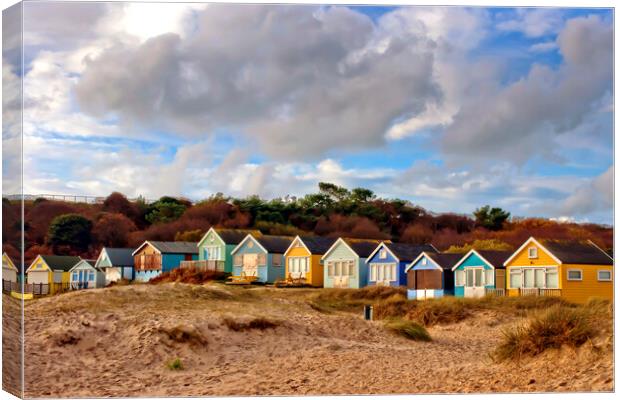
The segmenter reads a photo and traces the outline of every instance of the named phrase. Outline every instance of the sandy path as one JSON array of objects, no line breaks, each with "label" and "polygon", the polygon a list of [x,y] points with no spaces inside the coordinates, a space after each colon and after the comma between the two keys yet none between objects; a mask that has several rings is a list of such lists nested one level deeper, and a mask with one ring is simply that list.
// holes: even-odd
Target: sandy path
[{"label": "sandy path", "polygon": [[[553,352],[519,364],[494,364],[487,355],[499,341],[501,329],[515,320],[502,320],[490,312],[457,324],[429,329],[434,340],[430,343],[412,342],[386,332],[380,322],[365,322],[359,316],[346,313],[323,314],[312,309],[297,295],[276,294],[264,289],[252,289],[251,295],[231,296],[225,289],[193,288],[182,285],[154,286],[136,286],[75,293],[38,300],[27,304],[26,351],[29,355],[26,366],[26,396],[129,396],[359,394],[477,392],[613,391],[611,354],[595,355],[586,350]],[[234,332],[221,323],[225,315],[241,319],[262,316],[285,322],[275,329]],[[208,341],[207,345],[192,341],[181,343],[170,339],[164,331],[179,324]],[[164,364],[175,357],[182,359],[184,370],[171,372]]]}]

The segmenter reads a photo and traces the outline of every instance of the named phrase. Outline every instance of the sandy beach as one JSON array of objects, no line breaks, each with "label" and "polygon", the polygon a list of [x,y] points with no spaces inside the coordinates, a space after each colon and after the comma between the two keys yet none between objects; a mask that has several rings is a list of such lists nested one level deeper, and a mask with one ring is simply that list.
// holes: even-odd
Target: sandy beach
[{"label": "sandy beach", "polygon": [[[519,317],[500,315],[490,310],[454,324],[429,327],[433,342],[415,342],[396,336],[385,329],[381,321],[363,321],[361,313],[319,311],[309,305],[308,299],[315,291],[308,289],[239,288],[215,284],[196,286],[175,283],[159,285],[135,285],[83,291],[39,299],[26,303],[26,362],[25,371],[26,397],[177,396],[345,394],[536,392],[579,391],[613,391],[611,338],[602,338],[597,352],[588,344],[577,350],[565,349],[549,351],[539,356],[515,362],[496,363],[488,355],[500,341],[502,329],[519,322]],[[277,327],[261,329],[244,328],[242,323],[262,317],[276,323]],[[178,357],[183,369],[171,370],[166,364]],[[243,328],[230,329],[230,321],[237,321]]]}]

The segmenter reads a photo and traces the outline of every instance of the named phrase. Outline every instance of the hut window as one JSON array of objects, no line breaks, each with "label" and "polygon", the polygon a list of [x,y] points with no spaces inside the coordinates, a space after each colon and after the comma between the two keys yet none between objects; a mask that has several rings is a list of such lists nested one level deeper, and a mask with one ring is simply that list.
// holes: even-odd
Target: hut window
[{"label": "hut window", "polygon": [[597,273],[598,281],[611,281],[612,279],[612,275],[611,270],[599,270]]},{"label": "hut window", "polygon": [[221,260],[221,256],[220,247],[218,246],[209,246],[211,247],[207,247],[207,254],[208,260]]},{"label": "hut window", "polygon": [[521,288],[522,286],[522,273],[521,269],[511,269],[510,272],[510,287],[513,288]]},{"label": "hut window", "polygon": [[380,258],[383,259],[387,258],[387,251],[385,249],[381,249],[383,250],[380,250]]},{"label": "hut window", "polygon": [[425,256],[423,259],[422,257],[421,264],[424,266],[428,265],[427,264],[427,260]]},{"label": "hut window", "polygon": [[371,264],[371,271],[370,269],[371,275],[371,279],[372,281],[376,281],[377,279],[377,265],[375,264]]},{"label": "hut window", "polygon": [[95,279],[95,275],[93,271],[91,271],[89,272],[89,276],[88,280],[90,281],[94,281]]},{"label": "hut window", "polygon": [[582,279],[582,270],[574,269],[572,270],[568,270],[567,273],[568,274],[567,279],[570,281],[581,281]]},{"label": "hut window", "polygon": [[538,258],[537,250],[539,250],[535,247],[530,247],[528,250],[528,256],[531,260],[532,259]]},{"label": "hut window", "polygon": [[72,277],[73,281],[77,281],[78,279],[78,274],[77,272],[73,272]]},{"label": "hut window", "polygon": [[266,265],[267,255],[263,253],[262,254],[258,254],[258,265]]},{"label": "hut window", "polygon": [[464,286],[465,282],[465,272],[462,270],[457,270],[455,274],[456,286]]},{"label": "hut window", "polygon": [[280,254],[274,254],[272,257],[273,265],[276,266],[282,266],[282,255]]},{"label": "hut window", "polygon": [[494,285],[494,270],[485,270],[485,285]]},{"label": "hut window", "polygon": [[236,266],[241,266],[242,264],[243,259],[242,255],[234,255],[233,258],[233,264]]},{"label": "hut window", "polygon": [[307,273],[308,271],[308,262],[307,258],[296,257],[292,257],[290,258],[289,259],[289,268],[291,273]]},{"label": "hut window", "polygon": [[558,288],[559,284],[558,279],[558,272],[557,268],[547,268],[546,271],[546,288]]}]

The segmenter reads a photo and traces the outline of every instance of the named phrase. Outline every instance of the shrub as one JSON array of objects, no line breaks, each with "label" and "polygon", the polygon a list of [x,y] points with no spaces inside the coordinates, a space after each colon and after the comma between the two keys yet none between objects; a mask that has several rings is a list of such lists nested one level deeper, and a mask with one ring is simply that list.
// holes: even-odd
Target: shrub
[{"label": "shrub", "polygon": [[185,368],[184,367],[181,360],[178,357],[173,360],[170,361],[166,364],[167,368],[173,371],[183,370]]},{"label": "shrub", "polygon": [[237,332],[241,331],[256,330],[260,330],[273,329],[282,324],[277,321],[270,320],[266,318],[262,317],[254,318],[251,320],[246,322],[244,321],[238,321],[228,317],[223,319],[224,325],[229,329]]},{"label": "shrub", "polygon": [[525,355],[534,356],[543,352],[548,349],[558,349],[564,345],[575,348],[582,345],[599,334],[600,330],[593,320],[593,315],[591,311],[583,307],[571,308],[556,305],[532,318],[525,324],[503,332],[503,340],[493,353],[497,360],[518,359]]},{"label": "shrub", "polygon": [[401,318],[417,322],[425,326],[430,326],[438,324],[446,324],[459,322],[470,315],[466,302],[456,298],[448,297],[437,299],[431,299],[423,301],[411,301],[404,299],[393,298],[379,303],[375,305],[375,316],[380,319]]},{"label": "shrub", "polygon": [[361,289],[323,289],[315,296],[311,302],[313,306],[323,310],[329,309],[348,310],[357,310],[364,305],[370,305],[383,300],[386,300],[394,296],[399,296],[400,299],[405,299],[406,293],[406,289],[401,287],[396,288],[384,286],[368,286]]},{"label": "shrub", "polygon": [[432,340],[431,336],[425,328],[416,322],[396,319],[397,320],[388,320],[385,325],[387,329],[399,335],[411,340],[420,341],[424,341],[428,342]]},{"label": "shrub", "polygon": [[178,325],[171,327],[161,327],[157,329],[169,341],[177,343],[185,343],[202,346],[206,346],[208,343],[207,337],[198,329],[194,326],[190,325]]},{"label": "shrub", "polygon": [[156,284],[168,282],[179,282],[191,284],[199,284],[223,278],[225,274],[220,271],[203,270],[192,267],[190,268],[176,268],[170,271],[161,274],[149,280],[149,284]]},{"label": "shrub", "polygon": [[181,232],[178,232],[175,234],[174,241],[198,242],[199,242],[203,235],[203,230],[201,229],[196,229],[194,230],[185,231]]},{"label": "shrub", "polygon": [[480,250],[487,250],[508,251],[513,250],[513,246],[500,240],[496,239],[488,239],[484,240],[478,239],[470,243],[459,246],[453,245],[448,248],[445,252],[452,253],[465,253],[473,249]]}]

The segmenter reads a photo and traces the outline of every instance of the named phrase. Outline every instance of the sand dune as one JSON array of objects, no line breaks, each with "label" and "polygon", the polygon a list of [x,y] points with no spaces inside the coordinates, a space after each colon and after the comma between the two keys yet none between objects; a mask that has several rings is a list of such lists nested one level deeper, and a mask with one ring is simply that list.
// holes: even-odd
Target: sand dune
[{"label": "sand dune", "polygon": [[[517,321],[490,311],[456,324],[429,328],[433,341],[429,343],[413,342],[389,333],[379,321],[367,322],[358,315],[341,312],[326,314],[312,309],[306,302],[312,290],[245,289],[225,287],[221,285],[193,286],[179,284],[127,286],[78,292],[36,300],[26,304],[26,397],[264,395],[492,392],[601,391],[613,391],[612,353],[598,354],[585,347],[576,352],[565,349],[515,363],[496,364],[487,356],[500,339],[501,329]],[[242,323],[260,317],[276,322],[276,328],[232,330],[225,321],[226,317]],[[184,369],[169,370],[165,363],[179,357]]]}]

